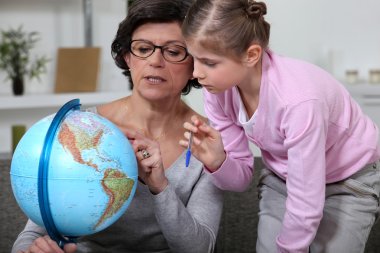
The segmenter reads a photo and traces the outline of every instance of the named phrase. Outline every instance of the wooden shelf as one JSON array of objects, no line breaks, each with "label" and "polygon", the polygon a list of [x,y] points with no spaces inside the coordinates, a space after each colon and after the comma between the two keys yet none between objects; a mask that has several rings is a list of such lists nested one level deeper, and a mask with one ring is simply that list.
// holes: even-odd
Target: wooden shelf
[{"label": "wooden shelf", "polygon": [[120,91],[116,92],[94,92],[72,93],[50,94],[28,94],[20,96],[0,96],[0,110],[27,109],[46,108],[59,107],[69,101],[73,99],[79,98],[82,105],[88,106],[89,105],[93,105],[105,103],[126,96],[130,94],[130,91]]}]

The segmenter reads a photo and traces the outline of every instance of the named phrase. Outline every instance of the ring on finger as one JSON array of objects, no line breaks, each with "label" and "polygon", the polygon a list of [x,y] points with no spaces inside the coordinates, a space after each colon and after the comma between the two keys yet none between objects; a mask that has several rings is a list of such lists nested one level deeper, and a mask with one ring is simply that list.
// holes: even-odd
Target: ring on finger
[{"label": "ring on finger", "polygon": [[149,158],[151,156],[149,152],[145,149],[141,150],[141,151],[143,158],[144,159]]}]

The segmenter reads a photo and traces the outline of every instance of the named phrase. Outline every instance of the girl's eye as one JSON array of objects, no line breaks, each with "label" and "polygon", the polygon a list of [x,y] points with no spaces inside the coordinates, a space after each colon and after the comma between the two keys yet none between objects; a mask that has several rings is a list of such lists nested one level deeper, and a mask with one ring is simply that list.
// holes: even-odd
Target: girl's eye
[{"label": "girl's eye", "polygon": [[215,62],[214,62],[207,61],[203,62],[203,64],[209,67],[213,67],[217,65],[216,64]]}]

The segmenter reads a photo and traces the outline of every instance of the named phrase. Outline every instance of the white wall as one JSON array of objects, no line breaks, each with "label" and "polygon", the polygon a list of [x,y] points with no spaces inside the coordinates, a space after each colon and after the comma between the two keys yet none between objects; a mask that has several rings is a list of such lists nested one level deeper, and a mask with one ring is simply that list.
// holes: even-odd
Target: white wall
[{"label": "white wall", "polygon": [[[36,55],[47,55],[51,60],[48,65],[48,73],[41,78],[42,82],[34,81],[26,83],[26,93],[32,93],[51,92],[54,86],[57,48],[62,47],[84,47],[84,17],[83,15],[82,0],[0,0],[0,29],[5,30],[11,27],[16,28],[22,25],[25,31],[36,31],[40,33],[41,39],[32,53]],[[98,90],[120,90],[126,88],[125,79],[120,75],[121,71],[116,67],[110,55],[110,45],[116,33],[119,22],[126,16],[126,4],[125,0],[92,0],[93,4],[93,45],[102,48],[101,63],[101,72],[99,77]],[[4,73],[0,71],[0,95],[5,94],[11,94],[11,86],[9,81],[3,81],[5,77]]]},{"label": "white wall", "polygon": [[[306,60],[317,64],[331,72],[339,79],[344,79],[345,69],[358,69],[362,79],[367,81],[369,69],[380,68],[380,19],[380,0],[374,0],[317,0],[293,0],[287,1],[267,0],[268,12],[266,18],[271,24],[271,38],[270,47],[278,53]],[[0,0],[0,30],[23,25],[25,30],[31,31],[35,30],[41,33],[42,39],[34,51],[35,54],[47,54],[52,60],[49,64],[49,71],[40,84],[36,81],[27,86],[27,91],[32,93],[51,91],[54,83],[56,53],[57,47],[74,47],[83,46],[84,42],[82,0]],[[124,88],[125,79],[120,75],[120,71],[116,68],[110,56],[110,44],[116,32],[118,23],[125,17],[126,8],[124,0],[93,0],[93,37],[94,45],[102,47],[102,64],[99,87],[100,90],[116,90]],[[10,94],[10,82],[3,82],[4,74],[0,71],[0,94]]]},{"label": "white wall", "polygon": [[287,1],[271,0],[267,0],[268,13],[267,19],[271,24],[272,31],[270,47],[277,52],[286,55],[306,60],[315,63],[329,71],[340,79],[344,79],[345,70],[350,69],[358,69],[362,80],[368,80],[368,70],[374,68],[380,69],[380,0],[365,0],[361,1],[355,0],[293,0]]},{"label": "white wall", "polygon": [[[368,80],[368,69],[380,68],[380,0],[291,0],[287,1],[275,0],[267,0],[268,12],[266,18],[271,24],[271,38],[270,46],[275,52],[292,57],[303,59],[319,65],[332,73],[339,79],[344,80],[344,74],[347,69],[358,69],[362,80]],[[31,93],[49,92],[53,90],[55,70],[56,51],[58,47],[79,47],[84,45],[82,0],[0,0],[0,30],[23,25],[25,30],[41,32],[42,39],[33,53],[48,55],[52,60],[49,64],[47,75],[43,77],[41,83],[34,81],[28,84],[26,92]],[[124,90],[126,83],[120,71],[114,64],[110,54],[110,44],[116,32],[118,24],[125,16],[126,11],[125,0],[93,0],[93,37],[94,45],[102,47],[102,58],[99,90]],[[203,105],[201,92],[197,91],[185,99],[199,111],[203,114]],[[0,96],[11,94],[10,82],[3,82],[5,76],[0,71]],[[0,113],[0,121],[4,120],[5,114]]]}]

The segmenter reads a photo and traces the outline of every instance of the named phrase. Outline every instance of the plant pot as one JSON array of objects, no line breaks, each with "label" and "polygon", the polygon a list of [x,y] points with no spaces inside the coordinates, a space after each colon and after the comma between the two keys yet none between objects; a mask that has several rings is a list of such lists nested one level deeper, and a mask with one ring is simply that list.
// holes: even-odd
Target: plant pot
[{"label": "plant pot", "polygon": [[12,79],[12,84],[13,94],[16,95],[23,95],[24,91],[24,81],[23,77],[16,77]]}]

